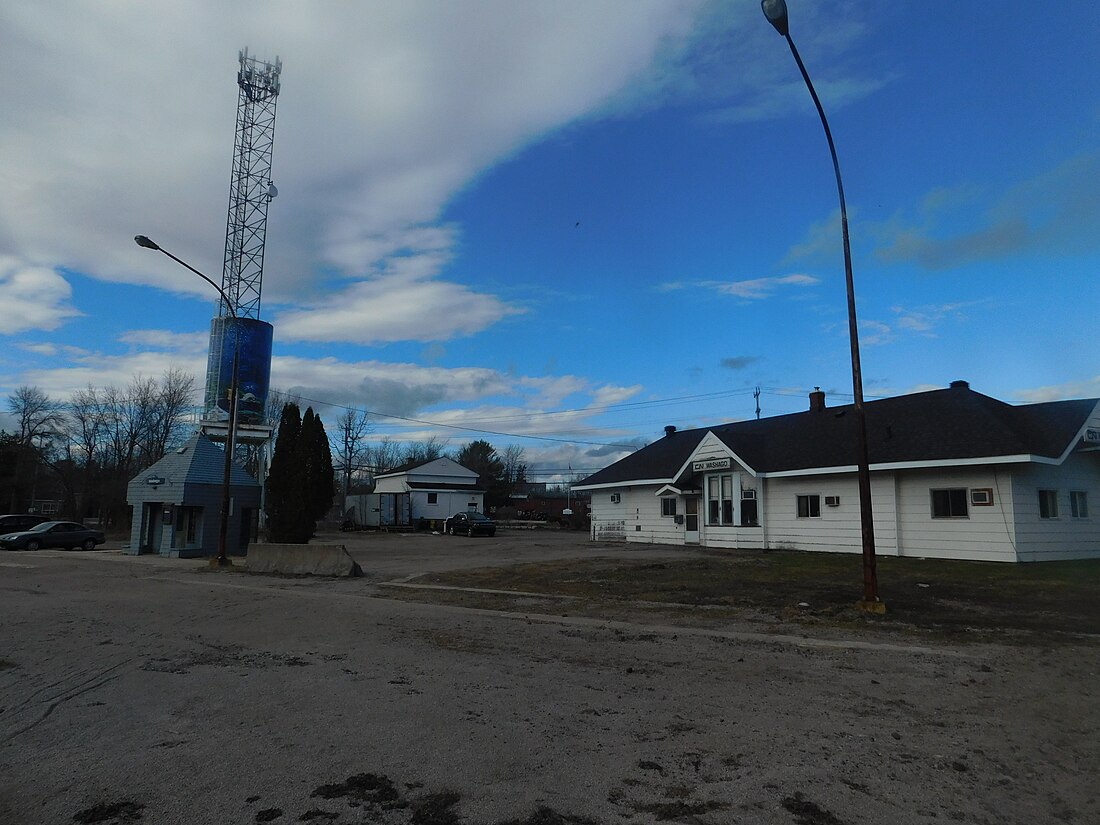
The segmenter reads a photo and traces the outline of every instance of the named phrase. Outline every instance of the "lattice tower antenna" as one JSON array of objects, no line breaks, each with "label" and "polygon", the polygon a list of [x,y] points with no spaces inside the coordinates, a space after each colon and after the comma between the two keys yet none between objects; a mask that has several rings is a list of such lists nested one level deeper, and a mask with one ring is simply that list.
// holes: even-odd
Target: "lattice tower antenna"
[{"label": "lattice tower antenna", "polygon": [[[241,331],[231,334],[241,318],[246,325],[259,320],[268,208],[277,191],[271,177],[277,97],[280,91],[281,61],[276,57],[273,64],[249,55],[247,48],[239,52],[238,103],[222,278],[221,285],[224,296],[218,299],[218,316],[212,321],[205,404],[208,419],[218,418],[217,406],[225,403],[233,347],[241,344]],[[266,394],[266,371],[262,393]]]},{"label": "lattice tower antenna", "polygon": [[[239,53],[239,70],[237,79],[239,90],[236,127],[222,281],[222,289],[234,304],[232,308],[237,317],[259,318],[268,206],[277,192],[271,179],[271,173],[277,98],[280,90],[281,61],[277,58],[273,64],[249,56],[247,48]],[[233,315],[221,300],[219,304],[219,316]]]}]

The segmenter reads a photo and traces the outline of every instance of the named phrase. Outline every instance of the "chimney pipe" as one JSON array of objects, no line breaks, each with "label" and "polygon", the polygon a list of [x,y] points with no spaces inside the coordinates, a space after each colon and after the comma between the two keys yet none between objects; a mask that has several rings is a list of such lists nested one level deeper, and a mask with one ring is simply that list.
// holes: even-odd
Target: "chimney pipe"
[{"label": "chimney pipe", "polygon": [[814,391],[809,394],[809,411],[818,412],[824,411],[826,407],[825,400],[825,393],[819,389],[821,387],[815,387]]},{"label": "chimney pipe", "polygon": [[672,436],[676,431],[676,426],[672,425],[668,425],[664,427],[665,437]]}]

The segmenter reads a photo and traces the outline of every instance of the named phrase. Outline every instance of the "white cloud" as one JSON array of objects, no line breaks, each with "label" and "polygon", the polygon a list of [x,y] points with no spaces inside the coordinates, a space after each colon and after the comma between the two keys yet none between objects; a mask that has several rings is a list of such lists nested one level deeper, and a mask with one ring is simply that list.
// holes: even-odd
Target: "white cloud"
[{"label": "white cloud", "polygon": [[284,312],[274,322],[281,340],[347,341],[365,344],[406,340],[441,341],[478,332],[508,315],[523,312],[491,296],[477,293],[459,284],[437,280],[412,280],[400,277],[387,277],[361,282],[304,310]]},{"label": "white cloud", "polygon": [[704,284],[723,294],[731,295],[748,300],[756,300],[770,297],[779,288],[785,286],[793,286],[806,287],[815,285],[821,281],[817,277],[804,274],[792,274],[787,276],[771,277],[729,282],[708,282]]},{"label": "white cloud", "polygon": [[871,346],[881,345],[889,343],[893,341],[895,337],[893,330],[889,325],[875,320],[861,320],[859,323],[859,340],[862,345]]},{"label": "white cloud", "polygon": [[936,337],[936,329],[947,321],[961,322],[967,319],[963,311],[967,308],[978,305],[983,302],[971,301],[969,302],[958,302],[919,306],[915,308],[907,308],[901,305],[890,308],[898,316],[896,322],[897,328],[931,337]]},{"label": "white cloud", "polygon": [[180,352],[195,353],[204,353],[208,351],[209,341],[209,334],[204,332],[186,333],[179,333],[168,330],[156,329],[129,330],[118,337],[119,341],[143,347]]},{"label": "white cloud", "polygon": [[[607,4],[575,0],[543,5],[481,0],[476,13],[459,3],[311,4],[249,0],[231,4],[202,0],[176,6],[69,1],[4,5],[0,11],[0,53],[21,71],[0,83],[0,252],[121,282],[148,284],[208,298],[208,286],[131,239],[141,232],[215,279],[220,272],[236,99],[236,52],[247,43],[259,57],[284,60],[272,170],[281,193],[270,208],[263,299],[289,307],[287,334],[321,340],[397,340],[425,321],[426,312],[392,322],[369,310],[376,300],[393,305],[410,298],[435,309],[456,301],[462,321],[435,319],[434,340],[479,330],[514,311],[497,298],[460,284],[407,286],[401,278],[436,279],[451,260],[461,229],[439,221],[446,203],[485,170],[546,134],[598,110],[665,55],[676,53],[695,23],[701,0],[652,0]],[[338,320],[311,317],[323,289],[322,274],[371,279],[352,286]]]},{"label": "white cloud", "polygon": [[12,334],[35,330],[54,330],[63,324],[66,319],[83,314],[71,305],[72,289],[68,282],[51,268],[25,265],[13,258],[0,256],[0,334]]},{"label": "white cloud", "polygon": [[1069,399],[1100,397],[1100,375],[1091,378],[1057,385],[1050,385],[1016,391],[1013,396],[1026,403],[1036,403]]}]

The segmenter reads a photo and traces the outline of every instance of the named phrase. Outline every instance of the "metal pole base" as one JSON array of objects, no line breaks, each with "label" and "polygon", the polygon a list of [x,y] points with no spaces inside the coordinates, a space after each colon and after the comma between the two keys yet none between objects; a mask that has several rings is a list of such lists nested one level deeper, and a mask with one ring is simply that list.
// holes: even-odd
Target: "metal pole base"
[{"label": "metal pole base", "polygon": [[233,567],[232,561],[227,557],[214,556],[209,561],[208,567],[212,569],[229,569]]},{"label": "metal pole base", "polygon": [[856,603],[856,609],[861,612],[881,615],[886,613],[886,603],[878,599],[872,601],[866,600],[861,600]]}]

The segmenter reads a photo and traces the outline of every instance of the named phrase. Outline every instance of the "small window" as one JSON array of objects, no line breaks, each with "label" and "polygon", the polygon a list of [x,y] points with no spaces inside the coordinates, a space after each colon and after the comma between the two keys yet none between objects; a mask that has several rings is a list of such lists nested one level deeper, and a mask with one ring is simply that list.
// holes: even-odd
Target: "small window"
[{"label": "small window", "polygon": [[820,517],[820,495],[799,495],[797,498],[797,514],[799,518],[816,518]]},{"label": "small window", "polygon": [[675,498],[669,497],[661,498],[661,513],[662,517],[675,517],[677,514],[677,502]]},{"label": "small window", "polygon": [[438,504],[438,493],[427,493],[427,504]]},{"label": "small window", "polygon": [[1058,502],[1056,490],[1038,490],[1039,508],[1039,514],[1041,519],[1053,519],[1058,518]]},{"label": "small window", "polygon": [[932,518],[968,518],[967,488],[952,488],[952,489],[931,490],[932,512]]},{"label": "small window", "polygon": [[740,526],[753,527],[759,526],[758,515],[758,505],[755,489],[743,489],[740,512]]},{"label": "small window", "polygon": [[1088,518],[1088,500],[1086,491],[1071,491],[1070,495],[1071,511],[1072,518]]}]

